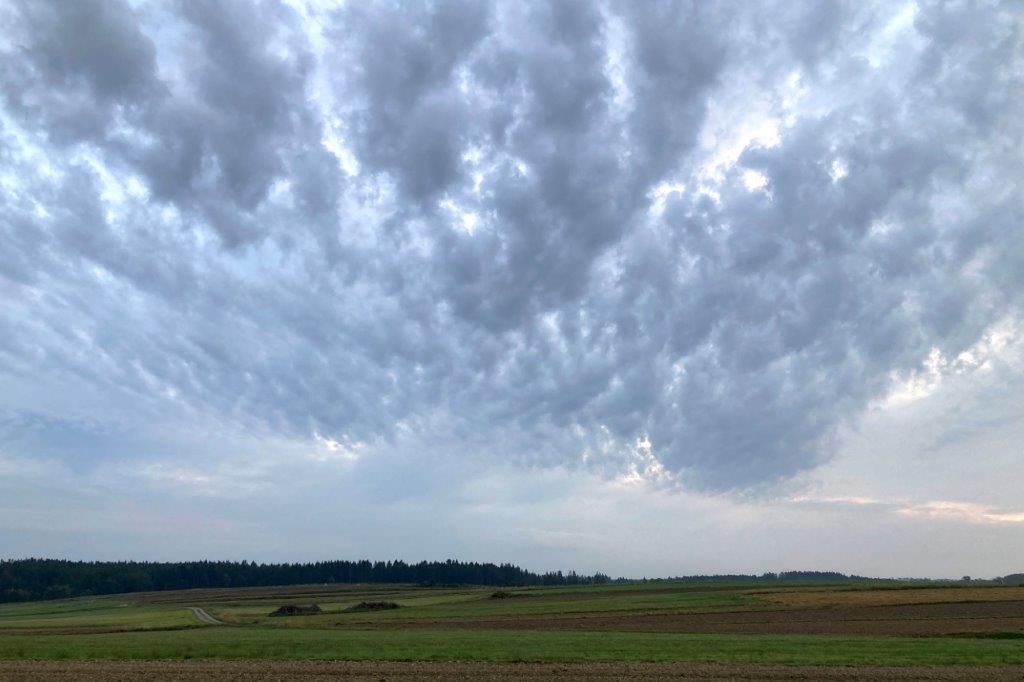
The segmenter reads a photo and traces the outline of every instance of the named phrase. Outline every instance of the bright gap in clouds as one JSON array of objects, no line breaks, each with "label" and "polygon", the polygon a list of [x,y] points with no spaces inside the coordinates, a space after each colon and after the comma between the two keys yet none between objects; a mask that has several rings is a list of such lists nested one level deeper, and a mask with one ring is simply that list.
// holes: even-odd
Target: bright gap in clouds
[{"label": "bright gap in clouds", "polygon": [[[0,461],[5,545],[10,553],[179,558],[180,550],[249,557],[272,545],[281,559],[366,555],[515,561],[533,568],[656,574],[814,568],[870,573],[997,574],[1020,569],[1003,561],[1024,547],[1020,504],[1010,484],[1021,472],[1022,353],[1019,342],[1024,265],[1022,127],[1015,96],[1023,84],[1021,9],[1014,3],[633,4],[453,3],[396,6],[383,3],[153,4],[20,2],[0,8],[0,384]],[[172,531],[154,539],[141,519]],[[634,564],[619,563],[617,546],[629,547]]]}]

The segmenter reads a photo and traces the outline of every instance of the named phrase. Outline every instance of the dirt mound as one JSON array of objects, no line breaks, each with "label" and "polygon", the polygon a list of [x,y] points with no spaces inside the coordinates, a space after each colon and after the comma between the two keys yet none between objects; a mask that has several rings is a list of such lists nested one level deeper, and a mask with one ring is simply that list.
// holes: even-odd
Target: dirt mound
[{"label": "dirt mound", "polygon": [[273,616],[287,616],[308,615],[321,613],[321,608],[316,604],[308,604],[304,605],[298,604],[288,604],[280,607],[268,615]]},{"label": "dirt mound", "polygon": [[400,608],[400,605],[396,603],[387,601],[365,601],[345,609],[344,612],[355,612],[378,611]]},{"label": "dirt mound", "polygon": [[500,590],[491,594],[490,597],[492,599],[504,599],[511,598],[517,596],[512,593],[504,590]]}]

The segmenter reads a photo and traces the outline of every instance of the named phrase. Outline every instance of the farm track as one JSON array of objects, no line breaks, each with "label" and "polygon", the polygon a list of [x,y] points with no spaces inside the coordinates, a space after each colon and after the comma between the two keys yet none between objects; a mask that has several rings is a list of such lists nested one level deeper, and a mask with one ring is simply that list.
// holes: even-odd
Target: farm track
[{"label": "farm track", "polygon": [[190,609],[197,619],[206,624],[213,625],[225,625],[225,623],[215,618],[203,609],[198,607],[189,607]]},{"label": "farm track", "polygon": [[196,680],[233,680],[238,681],[332,679],[357,680],[537,680],[546,679],[591,680],[683,679],[696,680],[981,680],[1020,680],[1024,674],[1023,667],[855,667],[658,663],[517,663],[513,664],[479,663],[289,662],[215,661],[121,662],[0,661],[0,681],[54,680],[58,682],[77,682],[81,680],[145,681]]},{"label": "farm track", "polygon": [[739,634],[825,634],[848,635],[935,635],[972,633],[1008,630],[1024,630],[1024,601],[1006,601],[907,605],[702,613],[664,613],[563,616],[540,616],[466,621],[446,620],[441,621],[409,620],[394,623],[395,627],[507,629],[521,630],[566,629]]}]

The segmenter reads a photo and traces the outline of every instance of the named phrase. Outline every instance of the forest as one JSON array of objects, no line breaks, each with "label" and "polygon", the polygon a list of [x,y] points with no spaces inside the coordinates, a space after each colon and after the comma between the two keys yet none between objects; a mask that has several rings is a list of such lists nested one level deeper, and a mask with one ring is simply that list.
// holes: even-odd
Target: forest
[{"label": "forest", "polygon": [[306,563],[260,563],[249,561],[138,562],[134,561],[105,562],[31,558],[0,561],[0,602],[26,601],[133,592],[201,588],[247,587],[324,583],[415,583],[425,585],[443,585],[466,584],[491,586],[562,585],[592,584],[609,582],[609,576],[598,573],[589,576],[561,572],[535,573],[511,564],[464,562],[452,560],[409,563],[402,561],[330,561]]}]

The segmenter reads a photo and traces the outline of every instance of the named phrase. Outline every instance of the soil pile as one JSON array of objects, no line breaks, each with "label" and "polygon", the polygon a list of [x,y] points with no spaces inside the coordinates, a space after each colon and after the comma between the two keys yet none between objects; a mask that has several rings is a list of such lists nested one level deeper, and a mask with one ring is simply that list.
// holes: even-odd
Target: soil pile
[{"label": "soil pile", "polygon": [[321,608],[316,604],[308,604],[304,605],[298,604],[288,604],[282,606],[270,614],[270,616],[288,616],[307,615],[321,613]]},{"label": "soil pile", "polygon": [[395,609],[400,607],[400,605],[396,603],[387,601],[365,601],[345,609],[344,612],[354,612],[377,611]]}]

